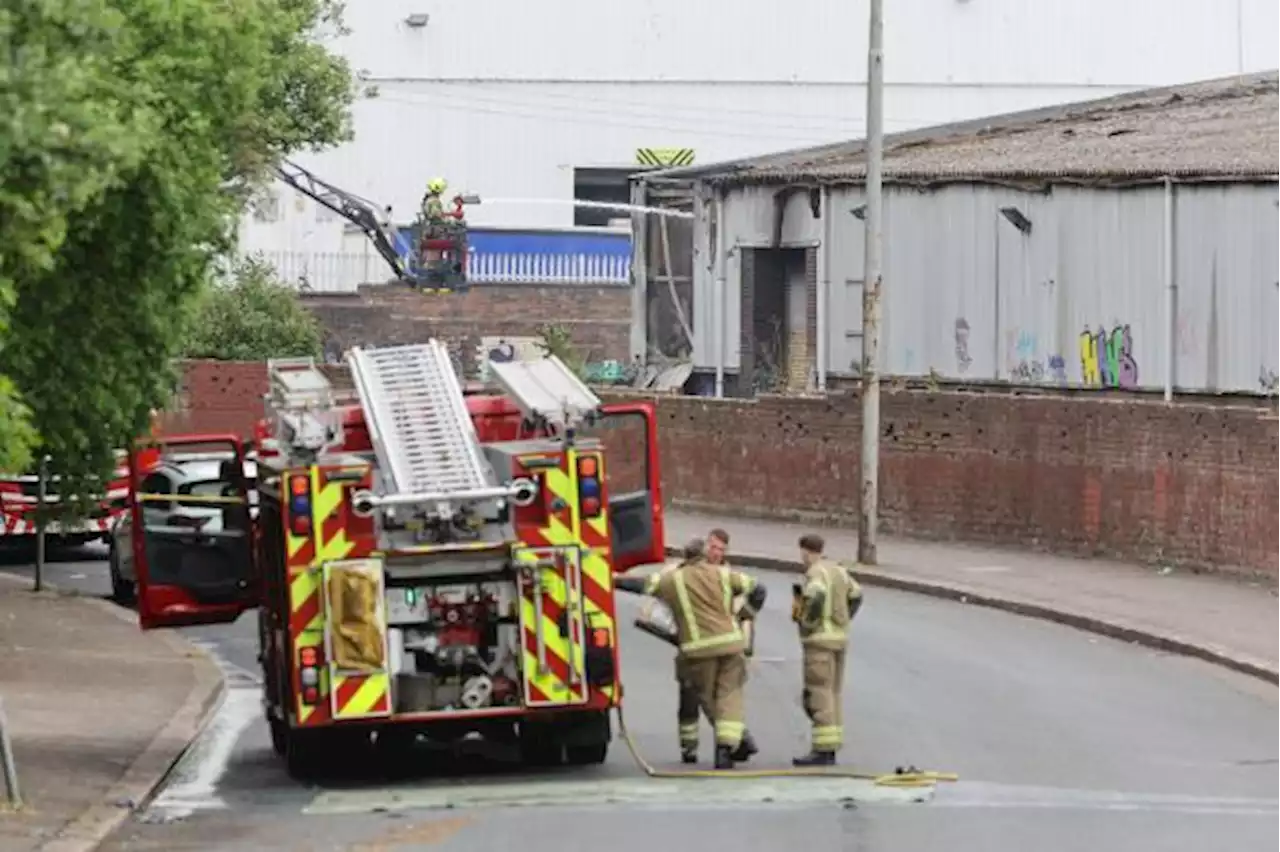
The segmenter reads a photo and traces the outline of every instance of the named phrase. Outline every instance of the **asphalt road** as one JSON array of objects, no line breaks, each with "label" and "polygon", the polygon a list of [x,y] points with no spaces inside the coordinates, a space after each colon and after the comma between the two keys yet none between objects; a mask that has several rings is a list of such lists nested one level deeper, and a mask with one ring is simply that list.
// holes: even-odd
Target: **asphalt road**
[{"label": "asphalt road", "polygon": [[[107,852],[179,850],[498,850],[553,852],[606,847],[613,852],[733,849],[737,852],[763,852],[797,846],[836,850],[1063,851],[1072,850],[1274,850],[1278,844],[1277,688],[1203,664],[1024,618],[873,588],[855,629],[845,702],[850,740],[843,759],[862,768],[881,770],[904,764],[961,773],[960,783],[941,786],[928,802],[908,803],[911,793],[809,779],[664,782],[644,779],[619,743],[605,766],[532,777],[494,768],[458,778],[360,773],[324,788],[303,786],[287,778],[270,749],[258,702],[254,622],[248,617],[230,626],[185,631],[224,661],[232,686],[222,710],[151,808],[125,826],[102,847]],[[791,578],[762,574],[773,597],[761,617],[748,694],[749,723],[764,749],[753,766],[780,766],[805,748],[806,723],[799,706],[798,648],[786,612]],[[632,629],[623,637],[627,718],[641,750],[655,763],[674,766],[676,750],[670,650]],[[66,561],[49,566],[50,583],[96,595],[108,590],[104,562]],[[623,619],[629,623],[637,603],[623,599]]]}]

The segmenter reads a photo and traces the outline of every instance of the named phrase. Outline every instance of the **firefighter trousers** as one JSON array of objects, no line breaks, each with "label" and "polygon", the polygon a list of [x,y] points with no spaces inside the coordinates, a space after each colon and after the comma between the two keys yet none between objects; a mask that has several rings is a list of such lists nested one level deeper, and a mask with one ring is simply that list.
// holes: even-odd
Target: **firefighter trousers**
[{"label": "firefighter trousers", "polygon": [[803,706],[812,723],[811,742],[813,751],[835,753],[843,746],[842,700],[846,651],[803,646]]},{"label": "firefighter trousers", "polygon": [[744,715],[744,689],[747,671],[745,657],[741,652],[714,657],[685,660],[683,664],[688,683],[697,697],[698,703],[713,722],[716,744],[735,749],[740,745],[745,730]]},{"label": "firefighter trousers", "polygon": [[[679,743],[682,751],[696,751],[699,744],[699,724],[702,707],[698,693],[690,680],[683,657],[677,656],[675,660],[675,670],[679,696],[677,714]],[[714,718],[709,716],[709,720],[714,724]]]}]

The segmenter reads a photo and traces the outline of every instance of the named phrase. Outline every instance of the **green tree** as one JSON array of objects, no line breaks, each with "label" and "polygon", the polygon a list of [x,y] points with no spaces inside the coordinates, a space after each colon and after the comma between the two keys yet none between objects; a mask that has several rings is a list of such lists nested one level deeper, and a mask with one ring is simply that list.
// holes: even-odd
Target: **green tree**
[{"label": "green tree", "polygon": [[37,430],[40,450],[53,456],[53,471],[66,477],[69,492],[109,470],[114,450],[146,429],[149,410],[166,404],[173,386],[172,363],[216,258],[229,254],[243,203],[279,158],[297,150],[324,148],[349,138],[354,79],[346,63],[326,50],[321,38],[340,24],[340,6],[330,0],[19,0],[0,12],[0,42],[12,66],[0,72],[0,107],[7,121],[0,139],[0,329],[0,373],[12,379],[16,394],[0,381],[0,462],[21,461]]},{"label": "green tree", "polygon": [[578,377],[585,380],[588,360],[573,342],[571,332],[566,326],[555,324],[541,325],[537,330],[539,337],[537,344],[545,357],[555,356]]},{"label": "green tree", "polygon": [[229,282],[213,284],[200,295],[190,318],[183,353],[186,357],[225,360],[263,361],[273,357],[321,356],[323,328],[303,304],[296,291],[279,280],[273,268],[258,256],[238,259],[232,266]]}]

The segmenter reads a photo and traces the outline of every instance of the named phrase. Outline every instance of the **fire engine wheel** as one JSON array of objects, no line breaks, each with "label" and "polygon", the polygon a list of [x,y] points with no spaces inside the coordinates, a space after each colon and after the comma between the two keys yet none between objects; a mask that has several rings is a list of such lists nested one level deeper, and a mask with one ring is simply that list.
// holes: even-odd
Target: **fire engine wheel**
[{"label": "fire engine wheel", "polygon": [[271,744],[274,751],[279,757],[286,757],[290,734],[287,723],[281,720],[269,717],[268,721],[270,733]]},{"label": "fire engine wheel", "polygon": [[302,731],[286,730],[283,737],[284,757],[288,773],[297,780],[306,781],[338,771],[352,763],[352,758],[358,758],[359,751],[371,746],[368,730],[360,729],[354,731],[338,730]]},{"label": "fire engine wheel", "polygon": [[567,763],[577,766],[602,764],[606,761],[609,747],[609,742],[601,742],[584,745],[575,745],[567,746],[565,750]]}]

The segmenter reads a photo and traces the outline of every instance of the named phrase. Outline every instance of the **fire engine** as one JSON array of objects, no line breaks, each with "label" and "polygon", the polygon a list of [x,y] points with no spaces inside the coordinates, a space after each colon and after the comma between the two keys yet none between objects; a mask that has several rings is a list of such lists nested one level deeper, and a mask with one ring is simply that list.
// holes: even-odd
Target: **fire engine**
[{"label": "fire engine", "polygon": [[[500,393],[465,395],[443,342],[351,351],[346,355],[355,391],[341,391],[311,358],[270,361],[267,417],[257,445],[256,517],[249,511],[243,457],[250,449],[234,435],[172,436],[129,457],[134,537],[139,618],[143,629],[228,622],[257,607],[266,715],[274,748],[295,775],[304,776],[353,749],[427,739],[446,742],[477,735],[518,746],[525,760],[535,764],[603,762],[612,736],[609,712],[622,701],[613,573],[665,559],[653,403],[605,404],[555,357],[490,365]],[[221,444],[230,488],[220,495],[190,497],[223,506],[221,523],[182,527],[146,506],[172,500],[175,495],[142,493],[137,486],[157,457]],[[643,453],[644,489],[611,494],[606,445],[590,431],[630,423],[640,446],[609,444],[613,452]]]},{"label": "fire engine", "polygon": [[[55,536],[59,544],[77,546],[106,537],[118,519],[126,513],[127,481],[127,460],[124,453],[119,453],[113,474],[103,490],[95,499],[89,511],[78,520],[50,520],[46,528],[46,535]],[[33,471],[24,475],[0,474],[0,543],[13,544],[33,541],[37,533],[36,510],[40,502],[38,473]],[[52,477],[46,482],[45,505],[56,505],[59,501],[57,477]]]}]

